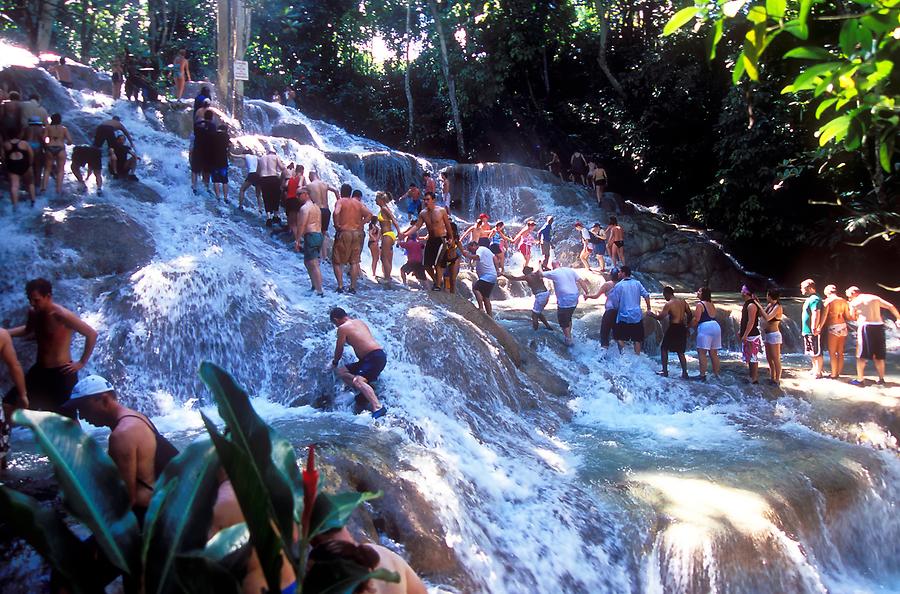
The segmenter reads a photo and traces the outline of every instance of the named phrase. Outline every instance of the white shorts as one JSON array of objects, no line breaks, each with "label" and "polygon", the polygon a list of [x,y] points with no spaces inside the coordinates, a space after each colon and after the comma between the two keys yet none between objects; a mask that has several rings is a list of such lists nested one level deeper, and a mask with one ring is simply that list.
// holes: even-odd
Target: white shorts
[{"label": "white shorts", "polygon": [[549,300],[550,296],[550,292],[549,290],[534,295],[534,303],[532,311],[538,314],[542,313],[546,306]]},{"label": "white shorts", "polygon": [[846,323],[838,323],[840,324],[829,325],[827,328],[828,333],[837,337],[844,337],[848,336],[848,328]]},{"label": "white shorts", "polygon": [[766,344],[775,345],[782,344],[783,340],[782,335],[780,331],[766,332],[764,340]]},{"label": "white shorts", "polygon": [[709,320],[700,324],[697,329],[697,336],[696,343],[698,349],[709,350],[717,350],[722,349],[721,328],[718,322],[714,320]]}]

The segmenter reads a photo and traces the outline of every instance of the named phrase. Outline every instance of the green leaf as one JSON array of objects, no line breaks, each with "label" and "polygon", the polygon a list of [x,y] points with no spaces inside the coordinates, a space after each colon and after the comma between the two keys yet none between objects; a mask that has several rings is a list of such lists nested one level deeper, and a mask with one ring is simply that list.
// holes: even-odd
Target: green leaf
[{"label": "green leaf", "polygon": [[249,544],[250,536],[249,530],[246,523],[242,522],[222,529],[218,532],[207,542],[203,552],[204,556],[221,563],[228,557],[237,552],[242,548]]},{"label": "green leaf", "polygon": [[881,35],[892,32],[896,26],[896,18],[892,24],[890,19],[890,15],[865,15],[860,18],[860,24],[867,29],[877,34]]},{"label": "green leaf", "polygon": [[797,76],[792,84],[782,90],[782,93],[813,89],[819,84],[818,77],[828,77],[832,76],[832,70],[839,67],[841,63],[833,62],[818,64],[809,67],[804,70]]},{"label": "green leaf", "polygon": [[231,441],[250,458],[254,472],[265,487],[267,495],[267,507],[281,534],[283,539],[291,539],[295,516],[299,517],[298,505],[302,505],[302,485],[294,451],[288,442],[280,438],[258,415],[250,403],[249,396],[226,371],[211,363],[205,362],[200,365],[200,375],[212,392],[220,414],[228,429]]},{"label": "green leaf", "polygon": [[866,88],[869,89],[875,86],[890,75],[894,66],[893,62],[889,60],[880,60],[875,63],[875,71],[866,77]]},{"label": "green leaf", "polygon": [[837,100],[837,98],[830,98],[822,101],[817,108],[815,115],[816,119],[820,119],[821,115],[823,114],[825,110],[832,106]]},{"label": "green leaf", "polygon": [[350,594],[361,584],[371,578],[393,583],[400,583],[400,578],[399,574],[382,569],[371,571],[354,562],[344,559],[333,558],[332,560],[326,561],[316,560],[312,565],[303,582],[303,594]]},{"label": "green leaf", "polygon": [[711,32],[710,41],[709,59],[712,60],[716,57],[716,53],[717,47],[723,36],[723,20],[716,20]]},{"label": "green leaf", "polygon": [[220,434],[214,424],[201,411],[201,416],[218,454],[220,460],[230,480],[251,536],[251,540],[258,557],[270,591],[280,591],[280,580],[283,551],[290,551],[290,543],[293,538],[292,528],[286,536],[277,534],[273,526],[276,504],[263,479],[263,473],[249,454]]},{"label": "green leaf", "polygon": [[783,18],[785,12],[786,6],[786,0],[766,0],[766,12],[774,19],[779,19]]},{"label": "green leaf", "polygon": [[801,0],[800,4],[800,8],[798,16],[798,21],[805,26],[807,25],[808,19],[813,1],[814,0]]},{"label": "green leaf", "polygon": [[315,507],[310,523],[310,539],[324,532],[345,526],[350,517],[357,507],[363,503],[381,496],[381,492],[376,493],[368,492],[344,492],[336,494],[321,493],[317,495]]},{"label": "green leaf", "polygon": [[832,140],[839,141],[845,137],[853,116],[848,114],[836,118],[823,125],[819,130],[819,145],[823,146]]},{"label": "green leaf", "polygon": [[67,505],[74,516],[89,528],[107,559],[121,571],[131,575],[139,558],[140,548],[140,536],[137,520],[130,507],[130,498],[116,466],[96,442],[83,431],[75,421],[54,413],[19,409],[13,415],[14,423],[30,428],[38,444],[50,460]]},{"label": "green leaf", "polygon": [[46,561],[63,579],[74,594],[93,591],[95,587],[89,586],[91,576],[84,571],[91,566],[91,561],[87,554],[87,548],[72,532],[55,511],[44,507],[34,498],[0,485],[0,516],[13,534],[22,538],[38,552]]},{"label": "green leaf", "polygon": [[[239,580],[225,567],[201,553],[181,554],[176,558],[176,569],[178,582],[182,592],[193,594],[242,594],[242,589]],[[280,587],[276,592],[281,592]]]},{"label": "green leaf", "polygon": [[893,143],[889,143],[883,141],[879,148],[879,161],[883,170],[889,174],[891,171],[891,166],[893,155]]},{"label": "green leaf", "polygon": [[759,76],[756,60],[747,55],[746,49],[741,55],[742,62],[749,78],[754,81],[759,81]]},{"label": "green leaf", "polygon": [[767,19],[767,15],[766,8],[760,5],[756,5],[751,8],[748,12],[747,16],[748,20],[756,24],[761,24],[765,23]]},{"label": "green leaf", "polygon": [[803,41],[807,40],[809,36],[809,32],[808,25],[804,22],[802,22],[798,19],[794,19],[784,24],[783,29],[795,37]]},{"label": "green leaf", "polygon": [[212,442],[208,439],[201,439],[191,444],[168,464],[159,479],[145,519],[142,557],[144,561],[146,592],[152,594],[174,591],[176,584],[174,577],[175,561],[177,555],[203,546],[206,541],[218,488],[216,476],[218,462]]},{"label": "green leaf", "polygon": [[732,74],[732,78],[733,84],[737,84],[741,79],[745,72],[744,59],[743,61],[744,55],[743,49],[736,59],[734,68]]},{"label": "green leaf", "polygon": [[680,10],[674,14],[664,27],[663,32],[663,36],[668,36],[674,33],[684,26],[688,22],[697,16],[700,10],[697,6],[690,6]]},{"label": "green leaf", "polygon": [[834,57],[826,50],[824,48],[812,46],[800,46],[792,49],[784,54],[784,58],[808,59],[819,60],[828,60]]}]

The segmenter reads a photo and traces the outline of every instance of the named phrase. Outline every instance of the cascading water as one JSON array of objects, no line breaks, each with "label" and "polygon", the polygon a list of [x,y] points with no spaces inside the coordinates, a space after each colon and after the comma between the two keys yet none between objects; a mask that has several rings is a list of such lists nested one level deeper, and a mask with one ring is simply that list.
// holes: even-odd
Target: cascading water
[{"label": "cascading water", "polygon": [[[359,296],[335,295],[330,271],[325,271],[327,298],[312,295],[302,261],[281,237],[269,235],[258,216],[190,193],[186,141],[167,132],[164,115],[93,94],[74,92],[83,118],[91,112],[117,113],[135,137],[142,159],[139,184],[108,183],[106,194],[40,199],[37,209],[0,207],[0,309],[15,324],[24,316],[23,281],[42,274],[54,281],[56,300],[79,312],[102,335],[88,369],[111,377],[129,404],[154,413],[157,425],[185,441],[202,431],[197,410],[207,399],[195,373],[200,360],[210,359],[230,370],[255,396],[260,413],[297,445],[318,441],[336,462],[347,457],[359,466],[343,480],[361,485],[381,480],[389,496],[371,507],[377,517],[395,516],[381,535],[408,556],[436,592],[900,592],[900,524],[896,512],[900,471],[888,402],[853,403],[838,395],[803,399],[745,387],[731,376],[710,385],[657,378],[654,360],[601,351],[595,336],[599,318],[594,304],[575,323],[576,347],[566,350],[555,335],[531,332],[515,298],[499,306],[500,328],[485,320],[461,299],[364,283]],[[245,146],[273,147],[283,158],[317,170],[332,186],[345,182],[362,189],[370,207],[378,178],[402,185],[419,179],[417,166],[434,170],[447,165],[404,156],[281,106],[251,100]],[[512,165],[452,167],[466,216],[484,208],[512,223],[537,214],[556,214],[561,227],[585,212],[584,194]],[[332,354],[334,334],[326,312],[336,304],[368,322],[390,359],[376,387],[392,412],[384,423],[351,414],[352,398],[324,368]],[[0,573],[3,592],[33,591],[37,573],[20,552]],[[15,430],[13,472],[24,476],[41,468],[25,433]],[[262,136],[284,120],[305,125],[315,144]],[[394,164],[389,177],[378,165],[359,165],[367,160]],[[391,502],[416,500],[422,505],[390,510]],[[411,486],[405,500],[389,489],[399,484]],[[101,239],[108,254],[94,254]],[[405,528],[398,515],[415,518]]]}]

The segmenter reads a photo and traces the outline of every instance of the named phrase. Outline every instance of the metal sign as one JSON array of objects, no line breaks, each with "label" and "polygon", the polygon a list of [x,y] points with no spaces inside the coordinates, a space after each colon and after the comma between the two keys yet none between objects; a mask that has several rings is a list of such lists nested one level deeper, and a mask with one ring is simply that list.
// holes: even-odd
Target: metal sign
[{"label": "metal sign", "polygon": [[234,60],[234,80],[247,81],[249,80],[249,67],[247,61]]}]

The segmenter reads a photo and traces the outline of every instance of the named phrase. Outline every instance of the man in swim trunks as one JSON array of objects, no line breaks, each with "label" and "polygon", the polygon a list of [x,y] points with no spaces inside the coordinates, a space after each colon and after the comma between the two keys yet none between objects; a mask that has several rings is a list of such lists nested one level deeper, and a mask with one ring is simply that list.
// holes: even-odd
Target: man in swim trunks
[{"label": "man in swim trunks", "polygon": [[894,317],[894,325],[896,329],[900,317],[900,313],[894,305],[876,295],[862,293],[858,287],[852,286],[846,290],[853,318],[857,321],[858,328],[857,347],[857,378],[850,383],[859,386],[864,385],[864,373],[867,360],[872,360],[879,378],[877,384],[884,385],[886,350],[885,322],[882,317],[881,310],[886,308]]},{"label": "man in swim trunks", "polygon": [[304,187],[299,190],[298,194],[301,205],[297,225],[297,239],[295,243],[295,249],[303,253],[304,263],[308,272],[313,289],[319,297],[323,297],[322,284],[322,277],[320,267],[320,259],[321,245],[323,241],[323,235],[321,231],[321,212],[318,206],[312,202],[308,189]]},{"label": "man in swim trunks", "polygon": [[425,246],[423,263],[427,272],[434,284],[432,291],[442,291],[441,283],[444,275],[444,259],[443,254],[446,240],[454,239],[453,230],[447,211],[436,205],[434,193],[426,193],[423,198],[425,207],[419,215],[415,223],[400,236],[404,240],[411,235],[416,234],[424,223],[428,231],[428,238]]},{"label": "man in swim trunks", "polygon": [[312,202],[320,208],[323,242],[320,255],[320,259],[325,260],[329,251],[327,245],[327,233],[329,228],[331,217],[328,200],[328,192],[332,192],[336,200],[340,197],[337,189],[332,187],[321,179],[316,171],[312,170],[309,173],[309,182],[307,186]]},{"label": "man in swim trunks", "polygon": [[106,379],[98,375],[90,375],[79,381],[72,391],[71,399],[63,406],[68,411],[96,427],[109,427],[111,431],[108,440],[108,453],[118,470],[128,492],[131,506],[141,524],[154,492],[155,482],[171,459],[179,452],[155,427],[146,416],[121,404],[113,387]]},{"label": "man in swim trunks", "polygon": [[688,333],[688,325],[691,315],[691,310],[686,300],[676,297],[674,289],[670,286],[664,286],[663,295],[667,301],[660,313],[656,314],[651,311],[647,313],[659,321],[669,316],[669,324],[664,335],[660,346],[662,371],[658,373],[664,377],[668,377],[668,352],[676,352],[682,369],[682,379],[688,379],[687,364],[685,355]]},{"label": "man in swim trunks", "polygon": [[550,270],[549,264],[551,252],[551,247],[552,225],[554,221],[554,217],[552,215],[547,217],[547,219],[545,223],[537,232],[543,258],[541,265],[541,270],[546,271]]},{"label": "man in swim trunks", "polygon": [[[90,357],[97,339],[97,332],[72,312],[53,301],[51,282],[40,278],[27,282],[25,290],[31,308],[25,325],[10,329],[9,334],[15,338],[24,337],[37,339],[37,360],[25,376],[29,408],[33,410],[46,410],[66,414],[62,407],[68,401],[71,392],[78,380],[77,372],[84,367]],[[72,337],[75,332],[85,337],[85,344],[81,358],[77,361],[72,361],[71,354]],[[22,403],[17,390],[6,393],[3,403],[8,415]]]},{"label": "man in swim trunks", "polygon": [[618,313],[618,294],[613,291],[615,286],[621,278],[619,269],[614,267],[610,271],[610,276],[608,280],[602,284],[596,293],[590,295],[585,292],[585,300],[598,298],[602,295],[606,294],[605,309],[601,320],[600,339],[602,348],[608,348],[610,344],[610,339]]},{"label": "man in swim trunks", "polygon": [[[12,391],[14,395],[13,404],[16,408],[28,408],[28,397],[24,373],[18,360],[10,334],[4,329],[0,328],[0,358],[7,368],[9,375],[15,384]],[[5,470],[7,466],[6,458],[9,450],[10,429],[4,406],[0,408],[0,471]]]},{"label": "man in swim trunks", "polygon": [[[71,164],[70,169],[83,190],[87,190],[86,179],[93,175],[97,186],[97,194],[102,196],[102,154],[101,149],[90,145],[80,145],[73,148]],[[81,169],[87,165],[87,175],[83,179]]]},{"label": "man in swim trunks", "polygon": [[72,78],[71,67],[67,64],[67,60],[65,56],[59,58],[58,64],[51,67],[50,70],[56,77],[62,86],[68,89],[72,89]]},{"label": "man in swim trunks", "polygon": [[631,277],[631,271],[627,265],[620,268],[622,278],[612,291],[618,295],[618,310],[615,327],[613,333],[619,347],[620,352],[624,352],[624,342],[632,341],[635,354],[640,355],[643,341],[644,341],[643,314],[641,307],[642,297],[648,310],[652,312],[649,293],[640,282]]},{"label": "man in swim trunks", "polygon": [[271,147],[266,154],[259,159],[259,185],[263,198],[266,214],[266,226],[271,227],[276,223],[280,223],[278,216],[280,204],[281,175],[286,169],[284,164]]},{"label": "man in swim trunks", "polygon": [[489,317],[493,317],[490,296],[497,281],[497,271],[494,261],[494,254],[490,249],[473,242],[468,244],[467,249],[468,254],[463,254],[469,261],[475,263],[477,279],[472,288],[480,310],[484,311]]},{"label": "man in swim trunks", "polygon": [[[374,338],[369,328],[363,321],[351,319],[342,308],[336,307],[329,312],[330,321],[338,328],[335,352],[330,368],[335,368],[338,375],[346,384],[357,389],[369,403],[373,411],[372,418],[380,418],[386,414],[388,408],[380,403],[371,385],[379,376],[386,364],[386,354],[379,343]],[[349,365],[337,367],[342,357],[345,344],[350,344],[359,361]]]},{"label": "man in swim trunks", "polygon": [[815,379],[823,378],[824,361],[820,331],[823,303],[816,290],[816,285],[814,279],[806,279],[800,284],[801,292],[806,298],[802,307],[802,332],[805,353],[811,357],[811,373]]},{"label": "man in swim trunks", "polygon": [[609,225],[606,230],[607,246],[607,251],[610,257],[613,266],[620,266],[625,264],[624,249],[624,231],[617,221],[617,217],[611,216],[609,219]]},{"label": "man in swim trunks", "polygon": [[247,170],[247,174],[243,183],[239,191],[239,201],[238,205],[239,209],[243,209],[243,203],[246,190],[252,186],[257,199],[258,210],[262,211],[262,206],[261,193],[258,187],[258,165],[259,159],[250,148],[244,148],[241,154],[237,155],[232,153],[232,157],[238,158],[239,157],[243,158]]},{"label": "man in swim trunks", "polygon": [[333,215],[335,230],[335,238],[332,253],[332,264],[338,287],[336,292],[343,293],[343,266],[350,264],[350,286],[347,293],[356,294],[357,280],[361,272],[360,265],[360,258],[365,239],[364,226],[372,219],[373,214],[362,202],[351,197],[352,189],[349,184],[342,184],[340,191],[340,197],[335,206]]},{"label": "man in swim trunks", "polygon": [[586,292],[590,284],[580,277],[574,269],[566,267],[558,267],[550,271],[542,272],[542,276],[552,281],[557,301],[557,316],[558,322],[564,334],[565,343],[569,346],[573,345],[572,330],[572,318],[582,292]]},{"label": "man in swim trunks", "polygon": [[115,178],[122,179],[128,179],[135,182],[138,179],[134,173],[137,163],[138,158],[133,148],[126,141],[124,134],[120,131],[115,131],[116,139],[114,144],[110,149],[110,167]]},{"label": "man in swim trunks", "polygon": [[749,368],[750,382],[758,385],[758,355],[763,347],[762,339],[759,329],[760,308],[757,304],[755,296],[748,286],[744,285],[741,289],[741,294],[744,301],[742,308],[740,331],[743,357]]},{"label": "man in swim trunks", "polygon": [[27,101],[21,102],[21,125],[23,128],[36,119],[40,121],[41,125],[46,125],[49,120],[49,114],[47,110],[41,106],[39,95],[32,93]]},{"label": "man in swim trunks", "polygon": [[534,301],[531,316],[533,330],[537,331],[539,327],[539,322],[542,322],[548,330],[553,330],[543,313],[543,311],[549,301],[550,293],[544,281],[541,270],[535,270],[526,265],[522,270],[522,276],[511,275],[503,272],[503,276],[513,281],[524,281],[530,288],[534,296]]},{"label": "man in swim trunks", "polygon": [[398,202],[404,198],[408,198],[408,203],[406,207],[406,212],[409,218],[409,222],[413,223],[418,217],[423,208],[423,204],[421,198],[421,192],[415,183],[411,183],[409,187],[408,191],[402,195],[397,200]]}]

